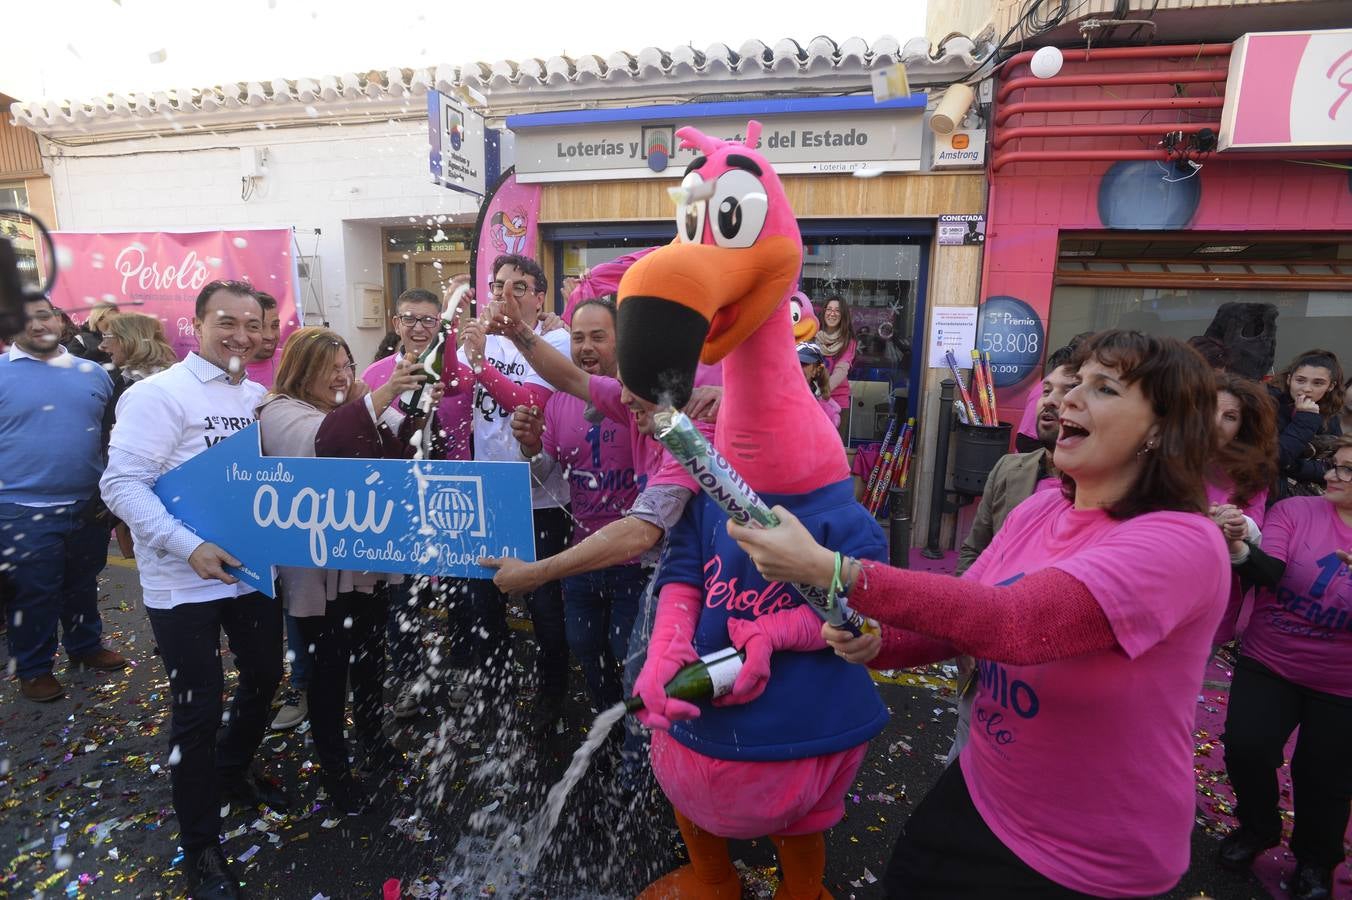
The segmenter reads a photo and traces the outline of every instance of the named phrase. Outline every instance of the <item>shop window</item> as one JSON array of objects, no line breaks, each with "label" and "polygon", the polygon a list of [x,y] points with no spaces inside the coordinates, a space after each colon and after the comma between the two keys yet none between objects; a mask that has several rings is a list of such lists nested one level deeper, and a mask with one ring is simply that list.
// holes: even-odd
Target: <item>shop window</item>
[{"label": "shop window", "polygon": [[1127,328],[1184,339],[1204,333],[1221,305],[1228,302],[1272,303],[1278,309],[1276,359],[1277,368],[1306,348],[1327,347],[1337,352],[1352,354],[1343,337],[1352,335],[1352,244],[1335,238],[1278,236],[1192,235],[1179,234],[1141,239],[1116,235],[1066,236],[1061,243],[1052,302],[1048,343],[1051,348],[1062,346],[1077,333],[1113,328]]},{"label": "shop window", "polygon": [[21,184],[0,184],[0,208],[28,210],[28,198],[26,187]]}]

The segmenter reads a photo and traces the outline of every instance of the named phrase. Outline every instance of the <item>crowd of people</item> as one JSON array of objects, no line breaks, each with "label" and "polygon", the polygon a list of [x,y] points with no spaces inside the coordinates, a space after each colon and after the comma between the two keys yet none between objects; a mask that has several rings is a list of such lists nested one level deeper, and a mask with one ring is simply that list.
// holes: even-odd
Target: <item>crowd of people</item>
[{"label": "crowd of people", "polygon": [[[534,259],[499,256],[479,316],[447,320],[442,296],[413,288],[396,299],[390,353],[361,370],[344,338],[326,327],[300,327],[280,346],[277,301],[242,281],[210,282],[195,300],[197,350],[177,361],[158,319],[100,304],[78,329],[46,300],[27,303],[27,326],[0,359],[0,528],[9,648],[22,698],[52,703],[65,693],[53,670],[60,638],[72,663],[111,671],[128,662],[104,643],[96,596],[111,537],[136,560],[143,602],[170,685],[172,788],[190,894],[206,898],[240,896],[220,845],[222,801],[284,809],[295,800],[259,774],[254,760],[265,732],[310,722],[324,790],[342,811],[360,813],[376,785],[411,765],[386,734],[385,712],[401,719],[485,697],[510,656],[509,599],[523,597],[535,632],[533,733],[552,734],[561,720],[572,658],[598,711],[643,686],[649,726],[668,727],[689,711],[656,695],[644,651],[653,639],[669,643],[651,586],[667,539],[700,487],[654,438],[656,405],[627,389],[617,368],[616,305],[606,298],[572,305],[567,323],[548,313],[548,278]],[[1296,729],[1293,897],[1328,898],[1348,822],[1352,780],[1352,390],[1334,351],[1309,349],[1264,384],[1224,371],[1224,362],[1173,339],[1115,330],[1083,336],[1048,356],[1021,447],[993,469],[954,577],[897,569],[823,549],[785,508],[774,530],[728,529],[767,580],[844,588],[851,607],[876,621],[861,637],[825,626],[821,637],[847,662],[888,670],[959,658],[962,677],[959,725],[948,768],[908,820],[884,878],[890,897],[1147,896],[1169,890],[1187,867],[1194,811],[1193,722],[1204,666],[1221,645],[1237,654],[1224,745],[1240,825],[1218,848],[1223,865],[1241,869],[1282,839],[1277,783],[1285,743]],[[239,561],[176,520],[153,491],[157,479],[213,443],[257,421],[264,455],[527,462],[537,560],[486,559],[494,579],[417,578],[337,569],[279,568],[276,600],[246,587],[227,571]],[[797,349],[805,376],[828,418],[849,402],[848,370],[856,348],[846,302],[830,298],[815,343]],[[702,366],[686,412],[709,435],[722,405],[721,370]],[[643,777],[646,734],[631,721],[620,740],[618,781]],[[445,609],[448,652],[429,665],[424,610]],[[438,340],[450,342],[442,380],[428,384],[420,358]],[[239,675],[223,728],[223,632]],[[348,683],[354,728],[344,733]]]}]

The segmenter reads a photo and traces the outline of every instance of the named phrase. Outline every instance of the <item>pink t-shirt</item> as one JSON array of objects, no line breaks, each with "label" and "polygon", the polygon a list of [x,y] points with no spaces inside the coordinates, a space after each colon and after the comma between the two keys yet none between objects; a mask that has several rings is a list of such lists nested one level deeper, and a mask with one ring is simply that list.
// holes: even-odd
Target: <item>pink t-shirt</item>
[{"label": "pink t-shirt", "polygon": [[[696,494],[700,491],[697,483],[689,473],[655,438],[640,431],[630,411],[621,400],[622,387],[618,379],[593,374],[589,383],[589,391],[593,405],[609,419],[627,424],[639,492],[658,485],[674,485],[686,487]],[[696,422],[697,427],[709,441],[713,442],[714,426],[703,422]]]},{"label": "pink t-shirt", "polygon": [[246,375],[248,379],[269,389],[273,388],[276,366],[276,355],[266,360],[252,362],[246,365]]},{"label": "pink t-shirt", "polygon": [[1196,702],[1216,625],[1229,592],[1230,562],[1220,531],[1206,516],[1173,512],[1148,513],[1126,521],[1110,519],[1102,510],[1077,510],[1058,491],[1039,491],[1011,511],[995,538],[964,576],[990,586],[1006,584],[1051,566],[1085,583],[1107,617],[1118,644],[1114,649],[1036,666],[1017,666],[978,660],[979,687],[972,714],[971,739],[959,758],[974,804],[995,835],[1026,864],[1061,885],[1100,897],[1150,896],[1169,890],[1188,867],[1195,795],[1193,728]]},{"label": "pink t-shirt", "polygon": [[[472,460],[471,430],[472,394],[468,391],[453,392],[448,389],[438,406],[438,427],[445,433],[446,447],[445,460]],[[362,379],[372,391],[388,382],[400,357],[398,352],[370,364],[362,374]]]},{"label": "pink t-shirt", "polygon": [[1269,510],[1263,531],[1262,548],[1265,553],[1286,562],[1286,570],[1276,590],[1258,590],[1253,613],[1245,633],[1243,652],[1283,677],[1306,688],[1352,698],[1352,575],[1334,552],[1352,547],[1352,527],[1343,522],[1332,503],[1321,497],[1291,497],[1276,504]]},{"label": "pink t-shirt", "polygon": [[841,411],[850,406],[851,399],[848,372],[857,353],[857,341],[852,339],[838,357],[826,357],[828,373],[834,374],[837,367],[843,366],[847,374],[846,378],[831,391],[830,399],[836,401]]},{"label": "pink t-shirt", "polygon": [[[1231,572],[1231,590],[1228,603],[1213,640],[1213,644],[1219,645],[1227,642],[1237,636],[1237,627],[1246,594],[1239,576]],[[1206,496],[1209,504],[1231,504],[1233,487],[1226,479],[1220,478],[1206,483]],[[1267,491],[1263,489],[1240,508],[1261,530],[1265,519]]]},{"label": "pink t-shirt", "polygon": [[545,428],[542,439],[543,449],[562,465],[568,482],[572,515],[576,523],[571,541],[575,544],[619,518],[629,509],[638,493],[628,421],[602,417],[595,424],[585,417],[586,404],[579,398],[557,391],[549,400],[544,411]]}]

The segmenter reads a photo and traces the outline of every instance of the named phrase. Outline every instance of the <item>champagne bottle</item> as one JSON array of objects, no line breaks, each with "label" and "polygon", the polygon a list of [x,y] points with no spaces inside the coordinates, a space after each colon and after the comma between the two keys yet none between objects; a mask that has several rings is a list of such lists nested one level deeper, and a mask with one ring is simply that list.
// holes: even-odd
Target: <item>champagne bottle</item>
[{"label": "champagne bottle", "polygon": [[398,399],[401,408],[405,414],[413,414],[419,411],[425,390],[432,384],[440,380],[444,367],[447,348],[451,341],[452,321],[443,317],[436,335],[417,359],[426,377],[424,383],[416,388],[403,392]]},{"label": "champagne bottle", "polygon": [[[725,695],[730,692],[745,659],[745,653],[731,646],[702,656],[699,660],[685,665],[666,683],[664,690],[668,697],[694,702],[706,701]],[[626,711],[632,713],[644,707],[642,699],[636,695],[625,700]]]}]

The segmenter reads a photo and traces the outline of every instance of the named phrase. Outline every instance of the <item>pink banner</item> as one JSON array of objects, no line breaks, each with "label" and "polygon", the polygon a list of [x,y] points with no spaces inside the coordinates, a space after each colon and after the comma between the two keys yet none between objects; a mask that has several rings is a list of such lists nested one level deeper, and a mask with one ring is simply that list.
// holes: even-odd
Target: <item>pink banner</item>
[{"label": "pink banner", "polygon": [[[480,227],[474,286],[478,303],[488,301],[493,259],[502,254],[516,254],[539,260],[539,243],[538,232],[539,210],[542,191],[539,185],[518,183],[514,172],[499,183],[479,214]],[[549,300],[547,308],[553,309],[553,303]]]},{"label": "pink banner", "polygon": [[281,323],[280,349],[288,335],[302,324],[298,309],[295,257],[291,229],[279,229],[174,233],[115,232],[111,233],[55,232],[53,237],[62,267],[51,299],[81,322],[94,302],[114,301],[121,311],[156,315],[163,323],[166,336],[180,357],[198,348],[192,325],[196,297],[204,285],[218,279],[245,280],[277,299]]}]

